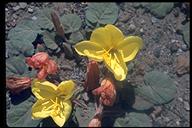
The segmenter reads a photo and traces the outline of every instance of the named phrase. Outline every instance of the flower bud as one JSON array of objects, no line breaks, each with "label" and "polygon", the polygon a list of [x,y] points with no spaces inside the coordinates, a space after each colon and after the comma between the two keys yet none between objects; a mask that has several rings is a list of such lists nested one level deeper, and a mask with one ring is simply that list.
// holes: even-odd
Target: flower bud
[{"label": "flower bud", "polygon": [[25,89],[29,88],[31,85],[32,79],[28,77],[19,77],[21,78],[17,77],[9,77],[7,78],[6,79],[6,87],[13,93],[18,93]]},{"label": "flower bud", "polygon": [[90,61],[87,66],[87,70],[86,79],[84,85],[85,90],[88,91],[92,90],[98,87],[99,87],[99,73],[100,73],[98,65],[96,61]]},{"label": "flower bud", "polygon": [[108,78],[104,78],[106,79],[102,80],[101,85],[100,87],[92,91],[93,94],[95,95],[99,95],[100,97],[100,102],[104,105],[109,106],[113,106],[114,103],[116,99],[116,89],[114,85],[114,81],[113,83],[112,79]]}]

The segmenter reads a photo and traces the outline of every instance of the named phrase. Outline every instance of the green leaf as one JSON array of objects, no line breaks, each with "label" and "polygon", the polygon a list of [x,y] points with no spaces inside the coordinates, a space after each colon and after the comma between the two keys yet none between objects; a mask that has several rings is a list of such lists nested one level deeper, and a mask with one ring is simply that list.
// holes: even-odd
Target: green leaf
[{"label": "green leaf", "polygon": [[149,9],[152,14],[156,17],[159,18],[163,18],[171,11],[174,6],[174,3],[166,2],[167,3],[163,2],[159,2],[155,3],[151,3],[145,4],[143,6],[148,9]]},{"label": "green leaf", "polygon": [[7,110],[7,125],[10,127],[35,127],[39,124],[41,120],[32,120],[31,115],[31,109],[34,102],[34,97],[31,95],[30,97],[21,103],[16,105],[11,104],[11,106],[9,110]]},{"label": "green leaf", "polygon": [[68,15],[64,15],[60,18],[61,20],[62,25],[63,24],[65,34],[66,33],[71,33],[76,31],[79,30],[82,24],[81,18],[77,15],[75,14],[66,14]]},{"label": "green leaf", "polygon": [[25,62],[25,57],[21,55],[19,56],[14,56],[10,58],[6,59],[6,76],[12,76],[10,75],[19,76],[27,76],[31,77],[35,75],[35,71],[29,71],[26,63]]},{"label": "green leaf", "polygon": [[81,32],[74,32],[70,35],[70,39],[69,40],[71,44],[75,44],[83,40],[84,38]]},{"label": "green leaf", "polygon": [[86,114],[83,110],[84,109],[80,107],[76,107],[75,111],[75,115],[79,124],[79,127],[87,127],[89,123],[94,116],[95,112],[96,112],[95,109],[94,103],[90,103],[86,106],[88,106],[86,112],[87,110]]},{"label": "green leaf", "polygon": [[24,54],[24,55],[28,56],[32,55],[34,51],[34,46],[33,48],[32,42],[36,40],[37,34],[42,32],[38,26],[32,21],[27,19],[26,19],[24,20],[22,21],[24,22],[19,23],[16,27],[10,30],[8,34],[8,38],[10,39],[10,44],[13,46],[8,49],[10,50],[15,49],[19,52]]},{"label": "green leaf", "polygon": [[39,26],[39,28],[49,29],[49,30],[53,29],[54,26],[51,18],[51,14],[52,8],[45,8],[42,10],[40,10],[36,12],[37,13],[33,15],[37,18],[33,21],[33,22]]},{"label": "green leaf", "polygon": [[189,44],[190,41],[190,37],[189,33],[191,33],[189,31],[190,27],[190,23],[188,22],[183,26],[182,27],[182,31],[184,40],[187,44],[189,47],[190,43]]},{"label": "green leaf", "polygon": [[113,126],[116,127],[152,127],[152,121],[150,117],[143,113],[129,112],[131,113],[126,113],[125,117],[120,117],[116,119]]},{"label": "green leaf", "polygon": [[58,49],[58,46],[55,41],[55,33],[45,32],[41,34],[43,35],[43,40],[44,42],[46,47],[52,50],[54,50]]},{"label": "green leaf", "polygon": [[176,92],[176,87],[174,83],[170,78],[169,76],[161,72],[157,71],[153,71],[146,73],[146,75],[144,77],[144,81],[145,85],[137,86],[135,89],[136,94],[137,94],[146,100],[152,103],[157,105],[167,103],[173,99]]},{"label": "green leaf", "polygon": [[149,109],[153,107],[153,104],[151,103],[139,96],[135,96],[135,99],[133,104],[132,107],[133,108],[137,110],[145,110]]},{"label": "green leaf", "polygon": [[93,27],[93,24],[96,24],[95,28],[99,23],[99,25],[110,24],[114,24],[118,17],[118,15],[119,9],[115,3],[109,3],[103,2],[105,3],[91,3],[88,5],[88,9],[86,11],[86,20],[87,20],[86,22],[88,26]]},{"label": "green leaf", "polygon": [[133,108],[137,110],[146,110],[151,108],[152,106],[153,108],[153,104],[149,102],[141,97],[136,95],[135,94],[134,86],[126,85],[125,84],[121,90],[120,89],[120,94],[123,101],[123,102],[127,104]]}]

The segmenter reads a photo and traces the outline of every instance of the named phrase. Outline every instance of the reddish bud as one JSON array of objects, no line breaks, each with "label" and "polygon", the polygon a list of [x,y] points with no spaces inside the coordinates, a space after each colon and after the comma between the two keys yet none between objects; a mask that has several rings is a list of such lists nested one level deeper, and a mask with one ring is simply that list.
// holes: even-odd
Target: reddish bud
[{"label": "reddish bud", "polygon": [[47,73],[52,74],[56,73],[57,69],[57,65],[55,61],[51,60],[50,59],[47,63]]},{"label": "reddish bud", "polygon": [[48,74],[52,74],[56,73],[57,69],[57,64],[52,60],[50,60],[48,54],[44,52],[39,52],[37,53],[31,57],[27,57],[26,59],[26,63],[31,67],[37,69],[39,69],[39,73],[37,75],[38,79],[43,80],[41,79],[45,79]]},{"label": "reddish bud", "polygon": [[85,79],[84,87],[86,91],[89,91],[94,89],[98,87],[99,87],[99,73],[100,73],[98,65],[96,61],[90,61],[87,66],[86,81]]},{"label": "reddish bud", "polygon": [[114,103],[116,99],[116,89],[114,85],[114,81],[113,83],[112,79],[108,78],[104,78],[106,79],[102,80],[101,85],[100,87],[92,91],[93,94],[95,95],[99,95],[100,97],[100,102],[105,105],[108,106],[113,106]]},{"label": "reddish bud", "polygon": [[25,89],[29,88],[31,85],[32,79],[27,77],[20,77],[22,78],[16,77],[9,77],[7,78],[6,79],[6,87],[13,93],[18,93]]}]

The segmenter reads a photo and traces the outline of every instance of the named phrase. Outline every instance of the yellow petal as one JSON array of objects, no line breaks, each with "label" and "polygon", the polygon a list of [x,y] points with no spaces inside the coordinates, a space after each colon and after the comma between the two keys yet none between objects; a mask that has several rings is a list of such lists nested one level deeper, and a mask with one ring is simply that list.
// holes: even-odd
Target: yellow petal
[{"label": "yellow petal", "polygon": [[62,102],[63,106],[64,106],[58,114],[59,115],[51,115],[51,116],[54,121],[58,126],[62,127],[68,119],[70,115],[72,110],[72,106],[71,101],[64,101],[66,102]]},{"label": "yellow petal", "polygon": [[38,119],[45,118],[49,116],[50,116],[50,115],[52,111],[54,106],[53,102],[52,102],[49,100],[37,100],[36,102],[32,107],[32,118],[34,119]]},{"label": "yellow petal", "polygon": [[118,43],[119,42],[123,40],[124,38],[124,36],[120,29],[119,29],[113,25],[109,24],[104,27],[109,31],[111,38],[111,42],[113,43],[113,47],[115,47]]},{"label": "yellow petal", "polygon": [[116,48],[120,51],[122,51],[123,55],[123,58],[124,62],[130,61],[134,59],[140,48],[141,49],[143,45],[143,42],[141,38],[137,36],[128,36],[130,37],[126,37],[123,41],[120,42]]},{"label": "yellow petal", "polygon": [[32,82],[32,91],[34,95],[35,95],[37,99],[42,99],[40,100],[47,99],[51,99],[56,96],[55,93],[55,92],[57,88],[57,86],[53,84],[48,81],[40,81],[36,79]]},{"label": "yellow petal", "polygon": [[91,36],[90,41],[96,43],[102,47],[106,50],[110,49],[111,45],[112,47],[111,37],[109,32],[106,28],[102,27],[96,29],[92,32]]},{"label": "yellow petal", "polygon": [[87,41],[83,41],[75,45],[75,50],[76,50],[78,54],[89,57],[89,58],[94,60],[101,61],[103,60],[102,54],[104,53],[104,49],[97,44],[93,42]]},{"label": "yellow petal", "polygon": [[72,96],[74,92],[75,84],[72,80],[67,80],[69,81],[64,81],[59,84],[57,90],[57,94],[60,95],[64,96],[64,98],[63,96],[64,100],[68,100],[68,99],[72,97],[70,96]]},{"label": "yellow petal", "polygon": [[123,62],[122,54],[117,51],[115,52],[111,52],[113,53],[104,56],[104,61],[107,67],[114,75],[117,80],[121,81],[125,79],[127,74],[127,70],[128,70],[124,61]]}]

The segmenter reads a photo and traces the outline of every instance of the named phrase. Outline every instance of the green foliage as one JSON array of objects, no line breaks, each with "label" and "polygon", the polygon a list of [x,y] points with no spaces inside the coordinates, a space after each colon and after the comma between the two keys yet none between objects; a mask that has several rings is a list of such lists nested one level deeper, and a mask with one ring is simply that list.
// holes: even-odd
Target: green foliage
[{"label": "green foliage", "polygon": [[92,28],[97,27],[101,25],[108,24],[114,24],[118,17],[119,8],[118,7],[115,3],[109,3],[103,2],[105,3],[101,2],[103,3],[91,3],[88,5],[88,9],[86,11],[86,21],[87,25],[91,27]]},{"label": "green foliage", "polygon": [[151,121],[150,117],[143,113],[129,112],[131,113],[126,113],[124,117],[120,117],[116,119],[113,126],[116,127],[152,127],[152,119]]},{"label": "green foliage", "polygon": [[6,59],[6,76],[12,76],[10,75],[19,76],[30,76],[28,77],[34,76],[35,72],[36,71],[29,71],[27,66],[25,62],[25,57],[21,55],[19,56],[14,56],[10,58]]},{"label": "green foliage", "polygon": [[62,22],[64,29],[64,31],[67,35],[67,33],[71,33],[76,31],[79,30],[82,24],[81,20],[79,16],[75,14],[66,14],[68,15],[63,15],[61,18],[61,24]]},{"label": "green foliage", "polygon": [[38,26],[32,21],[27,19],[24,20],[24,21],[20,23],[14,28],[9,31],[8,36],[8,37],[10,41],[10,45],[13,46],[8,48],[10,52],[13,49],[19,51],[17,52],[22,53],[27,56],[28,56],[32,55],[34,51],[34,46],[33,48],[32,42],[36,40],[37,34],[42,32]]},{"label": "green foliage", "polygon": [[35,24],[39,26],[39,28],[48,29],[48,30],[52,30],[54,26],[52,22],[51,15],[51,13],[52,9],[50,8],[44,8],[43,10],[39,11],[37,11],[35,15],[37,19],[33,21]]},{"label": "green foliage", "polygon": [[85,113],[83,109],[84,108],[78,107],[76,107],[75,110],[75,115],[77,119],[79,126],[80,127],[87,127],[89,123],[94,116],[95,112],[95,108],[94,103],[88,103],[87,106],[88,106],[86,110],[84,110],[88,112]]},{"label": "green foliage", "polygon": [[152,71],[148,73],[144,76],[144,80],[145,84],[140,86],[137,86],[135,89],[136,94],[137,94],[146,100],[156,105],[167,103],[173,99],[176,92],[176,87],[174,83],[170,78],[169,76],[161,72],[157,71]]},{"label": "green foliage", "polygon": [[72,44],[75,44],[83,40],[84,38],[81,32],[77,31],[79,32],[73,32],[70,36],[69,42]]},{"label": "green foliage", "polygon": [[151,3],[143,4],[144,7],[148,9],[149,9],[149,10],[155,17],[160,18],[164,18],[166,15],[167,14],[171,11],[174,6],[174,3],[169,3],[171,2],[167,3],[169,2],[164,3],[166,2],[159,2],[157,3]]},{"label": "green foliage", "polygon": [[42,32],[43,38],[43,42],[44,40],[45,45],[48,49],[55,50],[59,49],[58,48],[58,46],[55,42],[55,36],[56,34],[55,33],[45,32],[43,34]]},{"label": "green foliage", "polygon": [[39,124],[41,120],[32,120],[31,115],[31,109],[34,102],[34,97],[31,95],[30,97],[21,103],[16,105],[11,104],[11,106],[9,110],[7,110],[7,125],[10,127],[35,127]]}]

